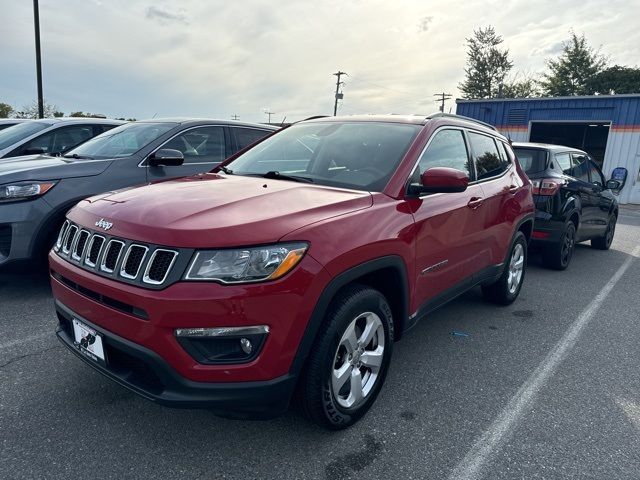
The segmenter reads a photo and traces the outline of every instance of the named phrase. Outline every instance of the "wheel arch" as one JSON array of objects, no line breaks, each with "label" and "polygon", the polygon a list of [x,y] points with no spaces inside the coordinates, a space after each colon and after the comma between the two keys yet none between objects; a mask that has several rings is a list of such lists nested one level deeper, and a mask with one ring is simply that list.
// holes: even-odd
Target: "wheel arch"
[{"label": "wheel arch", "polygon": [[317,336],[327,310],[331,302],[342,288],[348,285],[356,283],[369,286],[381,292],[387,299],[392,311],[395,335],[396,340],[400,338],[407,322],[409,306],[409,284],[406,265],[401,257],[396,255],[391,255],[367,261],[352,267],[335,276],[322,292],[310,318],[290,369],[290,373],[298,375],[306,361]]}]

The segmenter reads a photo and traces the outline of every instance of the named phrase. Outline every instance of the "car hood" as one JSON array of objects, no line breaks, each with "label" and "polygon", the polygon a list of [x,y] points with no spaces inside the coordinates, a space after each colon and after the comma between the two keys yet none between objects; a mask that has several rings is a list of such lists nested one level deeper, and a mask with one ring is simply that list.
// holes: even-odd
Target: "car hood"
[{"label": "car hood", "polygon": [[81,202],[69,214],[70,219],[95,230],[95,223],[101,219],[113,224],[108,234],[150,243],[185,248],[202,248],[240,246],[274,242],[286,235],[309,224],[372,206],[371,193],[287,181],[250,177],[203,174],[196,176],[113,192],[90,198]]},{"label": "car hood", "polygon": [[0,184],[6,184],[12,182],[31,180],[44,180],[68,178],[91,176],[102,173],[110,164],[114,160],[77,160],[41,155],[31,155],[27,156],[13,157],[5,159],[0,159]]}]

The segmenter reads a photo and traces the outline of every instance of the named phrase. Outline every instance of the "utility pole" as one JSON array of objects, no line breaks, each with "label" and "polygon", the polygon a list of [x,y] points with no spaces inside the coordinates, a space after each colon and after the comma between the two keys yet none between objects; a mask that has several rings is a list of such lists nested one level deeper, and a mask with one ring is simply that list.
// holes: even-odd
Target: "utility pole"
[{"label": "utility pole", "polygon": [[271,115],[273,115],[277,112],[272,112],[269,110],[265,110],[264,114],[268,115],[268,122],[270,125],[271,121]]},{"label": "utility pole", "polygon": [[339,99],[343,99],[344,95],[343,93],[339,92],[340,85],[342,85],[345,83],[340,81],[341,76],[343,75],[347,75],[347,73],[345,72],[339,71],[333,74],[333,75],[337,76],[336,87],[334,103],[334,110],[333,115],[336,116],[337,114],[337,109],[338,101]]},{"label": "utility pole", "polygon": [[453,95],[449,94],[442,92],[443,93],[434,94],[435,97],[437,97],[437,101],[440,101],[441,103],[439,110],[444,113],[444,107],[445,101],[451,98],[452,96]]},{"label": "utility pole", "polygon": [[231,116],[232,120],[239,120],[240,117],[237,115],[235,114]]},{"label": "utility pole", "polygon": [[37,92],[38,96],[38,118],[44,118],[44,104],[42,82],[41,55],[40,35],[39,14],[39,9],[38,0],[33,0],[34,16],[35,41],[36,55]]}]

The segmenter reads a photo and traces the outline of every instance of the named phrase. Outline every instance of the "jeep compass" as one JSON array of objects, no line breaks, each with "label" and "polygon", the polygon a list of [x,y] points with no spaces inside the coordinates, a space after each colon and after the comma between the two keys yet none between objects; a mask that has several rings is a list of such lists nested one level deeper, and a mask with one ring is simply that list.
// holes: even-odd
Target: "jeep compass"
[{"label": "jeep compass", "polygon": [[489,300],[502,305],[513,302],[522,288],[534,213],[531,186],[506,139],[491,127],[463,117],[438,114],[429,117],[392,115],[316,118],[294,124],[228,159],[209,173],[99,195],[81,202],[70,211],[48,259],[59,322],[58,337],[79,358],[114,381],[151,400],[167,406],[207,408],[226,416],[263,417],[283,413],[294,398],[311,421],[334,430],[352,425],[371,407],[385,380],[395,342],[430,311],[477,285]]}]

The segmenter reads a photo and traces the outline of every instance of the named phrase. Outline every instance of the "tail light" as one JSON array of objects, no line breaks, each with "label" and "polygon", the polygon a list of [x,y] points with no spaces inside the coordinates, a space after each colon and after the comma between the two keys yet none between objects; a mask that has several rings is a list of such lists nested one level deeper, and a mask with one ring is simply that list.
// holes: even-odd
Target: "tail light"
[{"label": "tail light", "polygon": [[549,178],[547,179],[532,180],[533,190],[533,194],[545,196],[551,196],[555,194],[561,187],[565,185],[565,181],[558,179]]}]

